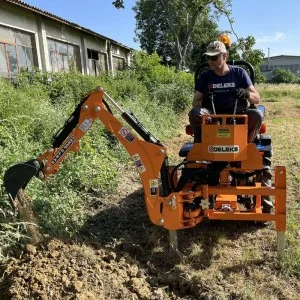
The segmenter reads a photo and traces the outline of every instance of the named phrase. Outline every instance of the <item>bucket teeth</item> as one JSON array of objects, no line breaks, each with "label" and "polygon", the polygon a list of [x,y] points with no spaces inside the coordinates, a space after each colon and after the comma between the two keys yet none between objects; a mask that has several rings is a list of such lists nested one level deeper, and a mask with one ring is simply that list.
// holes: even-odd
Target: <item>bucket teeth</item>
[{"label": "bucket teeth", "polygon": [[39,163],[38,161],[34,159],[35,160],[30,160],[26,162],[15,165],[11,167],[6,171],[4,175],[3,184],[11,200],[14,200],[18,193],[20,189],[25,189],[25,188],[30,180],[38,173],[39,169]]}]

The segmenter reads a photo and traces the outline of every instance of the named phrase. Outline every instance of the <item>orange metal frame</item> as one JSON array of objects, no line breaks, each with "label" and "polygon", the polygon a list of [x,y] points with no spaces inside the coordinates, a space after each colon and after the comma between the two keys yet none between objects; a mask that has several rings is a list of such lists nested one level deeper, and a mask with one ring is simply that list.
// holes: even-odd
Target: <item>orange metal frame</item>
[{"label": "orange metal frame", "polygon": [[[58,172],[60,164],[69,151],[78,151],[80,147],[79,141],[98,118],[110,132],[115,135],[127,150],[138,170],[143,185],[147,210],[150,220],[155,224],[170,230],[182,229],[195,226],[204,219],[266,221],[275,221],[277,231],[286,231],[286,171],[284,166],[274,167],[275,183],[274,187],[262,187],[258,184],[254,186],[231,186],[227,184],[228,175],[230,170],[243,172],[262,169],[262,154],[256,149],[256,145],[247,143],[247,115],[238,116],[218,115],[218,125],[213,122],[207,125],[204,119],[202,125],[203,143],[195,143],[187,157],[187,161],[195,161],[194,167],[202,166],[204,160],[215,161],[241,162],[241,169],[227,167],[220,175],[220,186],[201,185],[197,191],[191,191],[189,186],[178,192],[173,192],[164,198],[159,194],[160,178],[160,169],[167,156],[166,149],[162,146],[141,140],[136,136],[106,109],[102,101],[104,90],[100,88],[93,91],[81,107],[80,119],[77,126],[58,149],[49,149],[39,157],[39,161],[44,163],[43,173],[45,179],[50,175]],[[237,195],[256,195],[256,208],[251,212],[245,212],[238,210]],[[275,214],[261,213],[261,195],[270,195],[275,197]],[[201,208],[191,211],[186,210],[185,203],[192,203],[196,197],[202,197]],[[208,208],[208,200],[210,195],[218,195],[215,209]],[[237,125],[227,124],[230,118],[239,118],[241,122]],[[230,203],[231,211],[222,211],[218,209]],[[175,166],[168,166],[170,175]],[[180,175],[175,172],[174,176],[175,180]],[[214,119],[216,116],[207,116]]]}]

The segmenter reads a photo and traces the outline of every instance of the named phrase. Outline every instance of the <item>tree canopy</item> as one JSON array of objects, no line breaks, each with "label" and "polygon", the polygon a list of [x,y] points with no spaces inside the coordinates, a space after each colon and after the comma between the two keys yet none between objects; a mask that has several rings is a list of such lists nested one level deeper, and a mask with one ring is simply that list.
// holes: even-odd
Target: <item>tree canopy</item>
[{"label": "tree canopy", "polygon": [[124,10],[124,1],[122,0],[116,0],[111,3],[118,9],[123,8]]},{"label": "tree canopy", "polygon": [[[133,9],[136,14],[136,40],[138,40],[143,50],[150,54],[156,53],[161,57],[164,64],[173,65],[178,69],[183,69],[186,67],[191,69],[198,63],[204,62],[203,54],[207,45],[210,41],[218,39],[220,32],[218,26],[219,19],[221,15],[226,16],[233,32],[235,34],[232,26],[233,20],[231,17],[231,0],[138,0]],[[259,70],[259,66],[263,59],[264,55],[262,51],[254,49],[255,43],[254,37],[249,36],[245,38],[237,38],[237,42],[232,44],[230,51],[230,58],[235,60],[240,59],[246,60],[253,65],[256,73],[256,81],[262,80]],[[117,8],[124,8],[124,0],[115,0],[112,4]]]},{"label": "tree canopy", "polygon": [[249,36],[245,38],[238,38],[237,42],[232,44],[232,45],[229,51],[229,58],[232,60],[245,60],[249,62],[254,68],[256,76],[255,80],[256,82],[260,82],[264,80],[263,76],[260,73],[259,67],[263,61],[264,55],[262,51],[257,49],[253,49],[255,45],[255,39],[253,36]]},{"label": "tree canopy", "polygon": [[145,50],[149,53],[157,52],[166,62],[170,61],[179,69],[190,64],[190,60],[194,60],[202,46],[214,37],[218,36],[217,29],[217,22],[220,15],[223,14],[230,15],[230,10],[231,0],[175,0],[171,1],[165,0],[139,0],[133,9],[136,13],[136,35],[141,45],[141,48]]}]

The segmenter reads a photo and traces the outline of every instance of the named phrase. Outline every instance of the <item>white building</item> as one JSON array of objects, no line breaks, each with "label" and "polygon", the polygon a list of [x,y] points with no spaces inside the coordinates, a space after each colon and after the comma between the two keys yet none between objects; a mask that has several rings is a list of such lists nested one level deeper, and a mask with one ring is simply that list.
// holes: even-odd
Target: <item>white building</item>
[{"label": "white building", "polygon": [[89,75],[98,75],[101,71],[109,70],[113,72],[118,69],[122,69],[125,64],[130,64],[131,53],[132,49],[120,43],[81,26],[73,23],[20,1],[16,0],[0,0],[0,76],[7,78],[14,77],[23,68],[31,70],[33,66],[38,67],[41,71],[56,72],[68,72],[72,66],[82,73]]},{"label": "white building", "polygon": [[296,76],[300,76],[300,56],[278,55],[280,56],[275,56],[264,58],[263,62],[260,66],[260,70],[262,74],[263,75],[269,80],[272,76],[272,71],[278,68],[288,70],[295,74]]}]

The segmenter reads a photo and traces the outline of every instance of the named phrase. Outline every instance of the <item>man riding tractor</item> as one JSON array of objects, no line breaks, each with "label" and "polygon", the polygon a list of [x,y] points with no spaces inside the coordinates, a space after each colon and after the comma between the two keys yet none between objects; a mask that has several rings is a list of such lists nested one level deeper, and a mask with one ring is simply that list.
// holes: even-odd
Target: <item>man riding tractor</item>
[{"label": "man riding tractor", "polygon": [[[202,138],[201,133],[202,116],[214,114],[246,114],[248,117],[248,143],[253,142],[259,132],[263,118],[263,113],[254,106],[260,102],[260,96],[258,92],[255,88],[248,74],[243,68],[236,66],[227,64],[228,53],[225,44],[220,41],[213,41],[208,45],[207,50],[204,54],[206,57],[209,67],[210,68],[200,74],[195,83],[195,93],[193,103],[193,107],[189,113],[190,122],[193,129],[195,143],[200,143]],[[270,213],[273,207],[273,204],[269,197],[264,197],[262,202],[263,212]],[[264,183],[269,184],[269,178],[265,178]],[[251,108],[248,107],[248,103],[250,103]]]}]

